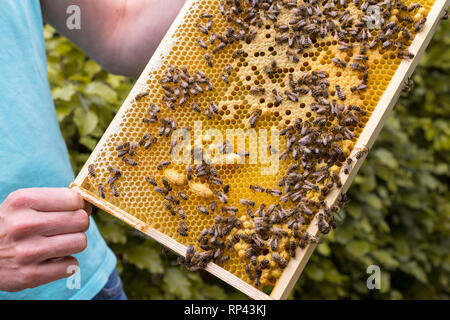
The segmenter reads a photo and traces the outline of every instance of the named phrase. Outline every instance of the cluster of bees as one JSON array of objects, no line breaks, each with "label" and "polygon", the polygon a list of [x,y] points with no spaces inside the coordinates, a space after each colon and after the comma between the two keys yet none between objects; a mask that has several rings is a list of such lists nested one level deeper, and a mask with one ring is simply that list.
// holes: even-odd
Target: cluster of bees
[{"label": "cluster of bees", "polygon": [[[274,46],[280,47],[290,62],[299,63],[304,52],[312,48],[316,41],[331,36],[339,42],[338,50],[344,52],[356,52],[348,62],[336,56],[330,60],[339,68],[352,70],[362,82],[348,89],[338,83],[331,83],[327,70],[310,70],[296,77],[293,73],[287,75],[284,93],[275,89],[269,91],[262,85],[251,86],[249,94],[271,96],[278,106],[285,101],[297,103],[305,96],[312,97],[315,101],[308,106],[315,115],[314,120],[298,119],[281,131],[286,143],[279,159],[293,161],[275,187],[267,188],[257,185],[248,186],[255,193],[267,193],[267,203],[256,204],[253,199],[243,199],[235,206],[229,203],[228,195],[230,188],[219,176],[215,164],[201,156],[203,150],[194,148],[191,156],[205,159],[196,166],[187,165],[184,173],[171,168],[171,162],[166,160],[156,165],[162,176],[160,185],[155,177],[145,177],[155,192],[165,198],[164,208],[172,215],[180,218],[177,233],[185,238],[190,230],[185,221],[186,213],[182,206],[191,193],[208,202],[197,206],[198,213],[206,215],[214,214],[214,223],[201,231],[196,244],[188,245],[185,257],[179,257],[179,261],[192,271],[204,268],[210,261],[221,264],[229,260],[228,250],[236,250],[245,263],[244,268],[248,278],[256,287],[275,282],[297,250],[320,239],[306,230],[316,216],[319,233],[326,234],[336,226],[333,216],[346,202],[345,194],[330,208],[323,199],[335,188],[342,188],[339,171],[349,174],[355,161],[361,158],[369,151],[365,148],[357,151],[352,158],[348,157],[355,134],[353,130],[367,114],[365,107],[345,103],[349,95],[362,93],[368,89],[370,50],[397,50],[397,58],[410,59],[414,56],[406,50],[415,32],[423,30],[426,18],[417,12],[422,8],[419,4],[406,5],[400,0],[303,0],[228,0],[220,2],[220,13],[229,26],[224,33],[214,32],[213,13],[203,12],[196,26],[199,33],[196,42],[204,52],[205,67],[214,67],[215,55],[235,42],[251,44],[262,27],[270,23],[276,31]],[[194,99],[215,87],[205,71],[189,71],[187,67],[170,66],[159,81],[163,94],[161,101],[165,107],[174,110],[178,107],[189,106],[194,112],[202,113],[209,119],[219,115],[217,102],[211,101],[203,110]],[[141,122],[159,124],[158,137],[147,133],[137,142],[125,142],[116,147],[117,155],[126,165],[137,166],[133,156],[137,148],[149,149],[162,138],[169,138],[176,129],[189,133],[190,127],[179,129],[175,119],[159,117],[160,107],[152,102]],[[108,181],[112,194],[118,196],[114,182],[122,176],[118,169],[109,167],[110,177]],[[372,5],[380,8],[379,29],[369,28],[373,19],[368,10]],[[233,67],[228,63],[219,78],[226,84],[230,83]],[[262,71],[268,75],[278,73],[279,63],[273,59]],[[249,115],[248,122],[251,127],[256,127],[262,114],[259,109]],[[237,160],[246,155],[234,154],[225,143],[219,151]],[[246,55],[245,49],[236,49],[230,56],[235,60]],[[99,196],[105,197],[104,186],[98,185]],[[95,165],[89,165],[89,173],[95,177]],[[145,92],[135,97],[138,102],[149,94]],[[173,140],[171,144],[171,151],[179,141]]]}]

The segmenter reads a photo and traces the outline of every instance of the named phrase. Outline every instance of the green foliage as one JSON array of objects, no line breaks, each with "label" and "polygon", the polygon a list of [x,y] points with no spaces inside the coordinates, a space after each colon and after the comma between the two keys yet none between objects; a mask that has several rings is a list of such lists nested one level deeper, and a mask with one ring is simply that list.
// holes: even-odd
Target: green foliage
[{"label": "green foliage", "polygon": [[[412,92],[402,95],[349,191],[351,201],[338,215],[339,227],[324,238],[305,269],[291,296],[295,299],[375,298],[379,299],[450,298],[450,192],[449,188],[450,174],[450,24],[443,21],[413,76],[416,86]],[[134,81],[123,77],[109,74],[47,25],[45,29],[51,87],[61,128],[69,149],[73,168],[76,173],[84,163],[125,98]],[[119,259],[118,267],[129,298],[152,299],[240,299],[246,297],[205,271],[192,273],[176,265],[176,256],[171,253],[163,255],[160,245],[103,212],[94,215],[104,237]],[[371,263],[381,267],[381,290],[368,290],[366,286],[366,269]]]}]

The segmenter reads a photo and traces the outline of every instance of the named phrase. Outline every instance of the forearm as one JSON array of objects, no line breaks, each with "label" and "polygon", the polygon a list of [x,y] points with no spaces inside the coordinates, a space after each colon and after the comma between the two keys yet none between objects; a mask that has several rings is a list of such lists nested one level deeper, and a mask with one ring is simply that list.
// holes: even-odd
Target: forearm
[{"label": "forearm", "polygon": [[[56,28],[59,32],[67,37],[101,65],[109,72],[131,76],[138,76],[145,66],[186,0],[57,0],[41,0],[42,7],[45,20]],[[77,4],[81,10],[81,30],[69,30],[66,25],[66,20],[69,15],[65,12],[70,4]]]},{"label": "forearm", "polygon": [[137,0],[132,1],[128,1],[127,8],[121,25],[118,26],[116,35],[114,39],[114,51],[116,55],[119,66],[111,66],[113,72],[135,76],[139,75],[151,57],[169,28],[185,1],[185,0]]}]

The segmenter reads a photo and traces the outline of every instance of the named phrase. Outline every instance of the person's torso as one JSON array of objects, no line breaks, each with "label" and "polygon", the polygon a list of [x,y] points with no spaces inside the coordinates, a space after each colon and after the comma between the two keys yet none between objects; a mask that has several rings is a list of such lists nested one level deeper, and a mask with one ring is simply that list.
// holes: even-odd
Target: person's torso
[{"label": "person's torso", "polygon": [[[31,187],[66,187],[74,179],[67,151],[59,127],[48,81],[42,18],[39,0],[0,0],[0,203],[15,189]],[[92,218],[88,233],[88,248],[83,252],[74,256],[79,260],[82,286],[79,290],[68,289],[66,278],[43,286],[14,293],[0,292],[0,299],[64,299],[75,298],[90,299],[102,288],[115,265],[115,258],[101,237]]]}]

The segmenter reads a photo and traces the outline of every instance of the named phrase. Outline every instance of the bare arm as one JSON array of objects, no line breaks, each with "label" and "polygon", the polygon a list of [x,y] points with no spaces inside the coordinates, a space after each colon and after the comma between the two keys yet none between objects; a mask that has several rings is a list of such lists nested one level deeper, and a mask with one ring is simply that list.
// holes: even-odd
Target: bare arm
[{"label": "bare arm", "polygon": [[[131,76],[138,76],[145,66],[175,18],[185,1],[186,0],[56,0],[40,0],[45,21],[54,26],[57,31],[72,41],[109,72]],[[69,30],[66,25],[66,20],[70,15],[66,13],[67,7],[74,4],[81,8],[81,30]]]}]

